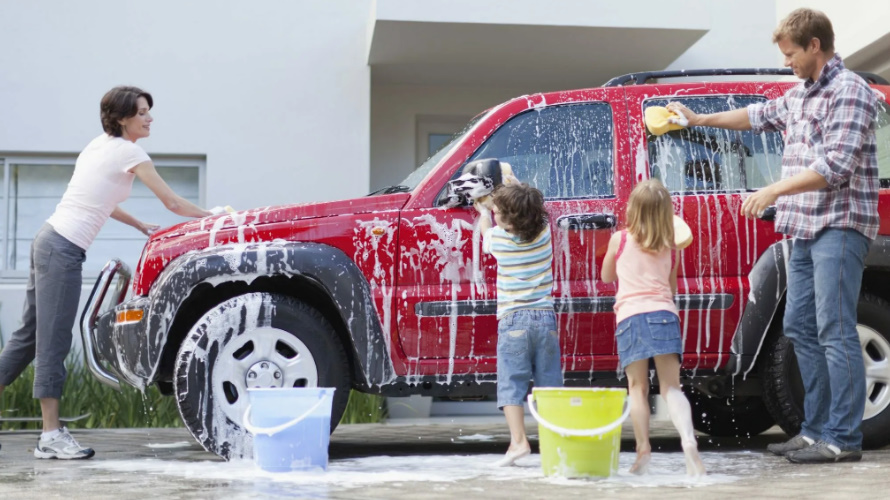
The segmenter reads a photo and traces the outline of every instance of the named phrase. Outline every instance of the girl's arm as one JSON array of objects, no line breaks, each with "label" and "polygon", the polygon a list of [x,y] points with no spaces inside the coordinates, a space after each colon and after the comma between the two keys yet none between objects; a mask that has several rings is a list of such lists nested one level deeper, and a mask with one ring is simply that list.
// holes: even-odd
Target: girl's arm
[{"label": "girl's arm", "polygon": [[212,215],[212,213],[197,206],[185,199],[175,193],[157,172],[151,161],[146,161],[135,166],[131,170],[158,198],[168,210],[178,215],[186,217],[204,217]]},{"label": "girl's arm", "polygon": [[600,274],[600,279],[606,283],[611,283],[617,280],[616,265],[616,256],[620,243],[621,233],[617,232],[612,234],[608,246],[607,252],[604,258]]},{"label": "girl's arm", "polygon": [[670,283],[673,295],[676,295],[678,290],[678,269],[680,261],[681,255],[680,250],[676,250],[676,256],[673,268],[672,267],[670,278]]}]

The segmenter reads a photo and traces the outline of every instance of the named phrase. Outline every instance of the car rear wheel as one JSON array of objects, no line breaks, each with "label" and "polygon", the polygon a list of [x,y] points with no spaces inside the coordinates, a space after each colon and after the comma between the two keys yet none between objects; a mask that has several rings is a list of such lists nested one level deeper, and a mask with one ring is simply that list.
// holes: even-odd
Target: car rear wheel
[{"label": "car rear wheel", "polygon": [[348,400],[351,385],[349,365],[342,345],[331,326],[320,313],[303,303],[286,296],[262,293],[251,293],[229,299],[207,313],[194,325],[180,348],[175,365],[174,388],[180,413],[189,432],[208,450],[226,459],[252,457],[252,439],[242,425],[243,416],[248,404],[247,388],[264,387],[336,387],[332,412],[331,431],[339,422]]},{"label": "car rear wheel", "polygon": [[[890,304],[874,295],[863,293],[860,298],[857,311],[858,317],[857,330],[862,348],[866,374],[866,399],[862,425],[863,439],[863,448],[874,449],[890,444]],[[791,340],[781,335],[768,344],[764,361],[764,400],[779,426],[790,436],[798,435],[804,418],[803,403],[804,389]]]}]

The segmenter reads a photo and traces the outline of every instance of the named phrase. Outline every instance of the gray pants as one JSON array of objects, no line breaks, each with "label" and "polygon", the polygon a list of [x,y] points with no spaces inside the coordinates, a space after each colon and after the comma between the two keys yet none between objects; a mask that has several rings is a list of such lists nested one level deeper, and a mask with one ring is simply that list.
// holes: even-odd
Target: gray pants
[{"label": "gray pants", "polygon": [[31,361],[35,360],[35,376],[33,394],[35,398],[61,398],[63,385],[67,374],[64,363],[72,345],[72,331],[77,313],[82,284],[82,265],[85,259],[85,251],[60,235],[48,224],[44,224],[32,243],[30,259],[30,272],[21,327],[13,333],[11,339],[0,353],[0,385],[8,386],[21,374]]}]

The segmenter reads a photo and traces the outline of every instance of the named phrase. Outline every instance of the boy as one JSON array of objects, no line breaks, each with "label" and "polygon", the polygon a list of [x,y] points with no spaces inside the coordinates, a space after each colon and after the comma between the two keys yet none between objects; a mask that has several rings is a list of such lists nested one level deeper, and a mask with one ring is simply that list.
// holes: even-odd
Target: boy
[{"label": "boy", "polygon": [[[474,203],[481,216],[480,227],[483,237],[483,252],[493,255],[497,262],[497,297],[498,343],[497,347],[498,407],[503,410],[510,430],[511,442],[505,457],[494,464],[498,466],[508,466],[531,452],[525,432],[523,403],[532,380],[537,387],[563,386],[556,319],[552,294],[552,253],[550,228],[547,222],[542,192],[523,183],[504,185],[496,189],[488,203]],[[497,226],[491,227],[492,212]]]}]

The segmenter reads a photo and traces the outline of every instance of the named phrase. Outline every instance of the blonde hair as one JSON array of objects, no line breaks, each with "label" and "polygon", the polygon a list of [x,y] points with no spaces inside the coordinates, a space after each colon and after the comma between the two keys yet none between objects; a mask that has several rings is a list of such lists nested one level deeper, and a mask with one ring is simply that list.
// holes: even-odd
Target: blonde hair
[{"label": "blonde hair", "polygon": [[656,179],[648,179],[637,184],[631,193],[626,211],[627,223],[627,231],[643,249],[653,252],[658,252],[666,248],[674,248],[673,208],[670,194],[661,182]]},{"label": "blonde hair", "polygon": [[783,19],[773,33],[772,42],[777,43],[785,38],[801,47],[806,48],[814,37],[820,40],[820,50],[824,53],[831,53],[834,49],[834,34],[831,22],[827,16],[821,11],[805,8],[798,8]]}]

